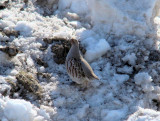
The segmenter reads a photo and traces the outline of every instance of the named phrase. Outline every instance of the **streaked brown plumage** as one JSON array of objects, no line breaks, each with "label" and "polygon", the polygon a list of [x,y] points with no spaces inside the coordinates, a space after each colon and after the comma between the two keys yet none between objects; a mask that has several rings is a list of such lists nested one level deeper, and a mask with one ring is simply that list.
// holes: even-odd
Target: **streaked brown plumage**
[{"label": "streaked brown plumage", "polygon": [[98,79],[99,81],[99,79],[94,73],[92,69],[88,63],[82,56],[80,53],[79,48],[79,44],[77,40],[73,39],[71,39],[71,43],[72,45],[70,51],[69,51],[67,56],[66,58],[66,62],[65,62],[68,75],[69,75],[72,80],[73,81],[79,84],[85,84],[85,86],[88,82],[89,81],[94,79]]}]

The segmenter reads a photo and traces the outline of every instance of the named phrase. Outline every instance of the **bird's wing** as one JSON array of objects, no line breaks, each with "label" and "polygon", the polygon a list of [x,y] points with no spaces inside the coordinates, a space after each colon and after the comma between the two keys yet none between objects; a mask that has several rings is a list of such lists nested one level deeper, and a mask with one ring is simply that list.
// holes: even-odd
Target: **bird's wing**
[{"label": "bird's wing", "polygon": [[91,67],[85,59],[81,58],[81,65],[85,75],[87,77],[90,79],[98,79],[99,81],[99,79],[94,73]]},{"label": "bird's wing", "polygon": [[67,72],[73,76],[74,77],[80,78],[81,77],[85,77],[85,75],[81,65],[81,62],[75,58],[71,58],[67,61],[66,62]]}]

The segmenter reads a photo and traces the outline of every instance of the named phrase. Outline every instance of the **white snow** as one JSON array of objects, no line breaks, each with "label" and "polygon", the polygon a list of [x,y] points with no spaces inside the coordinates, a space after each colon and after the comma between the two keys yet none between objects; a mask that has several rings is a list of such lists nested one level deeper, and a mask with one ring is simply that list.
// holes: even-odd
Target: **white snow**
[{"label": "white snow", "polygon": [[60,106],[64,106],[63,105],[65,102],[65,98],[64,97],[60,97],[55,100],[54,101],[54,105],[58,107]]},{"label": "white snow", "polygon": [[[15,45],[20,51],[14,58],[10,58],[4,53],[0,51],[0,120],[3,121],[87,121],[85,120],[94,121],[159,121],[160,117],[160,111],[159,101],[160,89],[159,82],[160,66],[159,58],[159,54],[150,52],[158,49],[160,33],[160,18],[159,14],[160,6],[160,0],[145,0],[141,1],[137,0],[127,0],[48,0],[44,1],[40,0],[32,0],[25,3],[22,1],[9,1],[9,8],[2,9],[0,13],[0,48],[6,46]],[[48,44],[44,42],[44,38],[50,39],[55,38],[63,38],[69,40],[72,38],[77,38],[82,46],[86,51],[84,58],[89,62],[95,73],[100,79],[91,81],[88,89],[84,90],[78,85],[71,84],[71,80],[66,73],[66,69],[64,64],[58,64],[54,62],[54,53],[52,53],[52,46],[59,43],[59,41]],[[20,85],[17,89],[13,89],[12,85],[8,83],[8,80],[14,83],[17,82],[16,76],[20,71],[25,71],[31,73],[37,78],[38,82],[44,90],[42,99],[38,99],[27,92],[23,95],[24,87]],[[38,65],[36,61],[37,57],[41,59],[49,66]],[[12,35],[8,35],[4,32],[19,31],[20,35],[16,36]],[[41,51],[42,46],[47,48]],[[2,4],[5,0],[0,1]]]},{"label": "white snow", "polygon": [[125,66],[121,68],[117,68],[117,71],[121,73],[123,73],[132,74],[133,70],[133,68],[131,67],[129,67],[125,65]]},{"label": "white snow", "polygon": [[95,25],[100,29],[104,28],[104,32],[114,31],[112,32],[117,35],[132,34],[140,36],[146,36],[149,32],[151,28],[152,30],[153,24],[152,19],[159,14],[159,0],[152,0],[154,1],[147,0],[141,1],[137,0],[133,1],[128,1],[124,0],[120,1],[114,0],[91,0],[93,1],[87,0],[88,6],[91,12],[91,18]]},{"label": "white snow", "polygon": [[23,100],[19,100],[19,99],[14,100],[10,99],[12,100],[8,100],[5,105],[4,110],[4,116],[9,120],[15,120],[19,121],[21,120],[28,121],[32,120],[32,119],[36,114],[37,112],[33,110],[32,111],[32,107],[31,103],[27,102]]},{"label": "white snow", "polygon": [[81,119],[87,115],[87,111],[89,108],[89,104],[84,105],[82,108],[80,108],[78,109],[77,114],[78,118],[80,118]]},{"label": "white snow", "polygon": [[155,111],[150,109],[147,109],[139,108],[139,110],[130,116],[127,120],[128,121],[159,121],[160,117],[160,112]]},{"label": "white snow", "polygon": [[71,10],[72,11],[78,14],[85,14],[86,12],[87,10],[88,12],[88,7],[85,0],[81,1],[83,0],[74,0],[74,2],[73,0],[70,8]]},{"label": "white snow", "polygon": [[129,78],[129,76],[124,74],[122,75],[123,74],[119,75],[121,74],[115,74],[113,78],[113,79],[119,83],[122,83],[128,80]]},{"label": "white snow", "polygon": [[[31,25],[26,21],[21,21],[17,22],[17,23],[15,27],[15,30],[20,31],[22,35],[27,36],[31,35],[33,30],[32,29]],[[32,26],[33,26],[33,25],[32,24]]]},{"label": "white snow", "polygon": [[151,83],[153,81],[152,77],[147,73],[145,72],[141,72],[137,74],[136,74],[134,78],[135,82],[137,85],[141,85],[141,86],[143,90],[143,91],[148,92],[152,91],[154,89]]},{"label": "white snow", "polygon": [[125,114],[126,113],[125,110],[119,109],[121,110],[109,110],[111,111],[107,110],[105,110],[105,109],[101,111],[102,121],[120,121],[121,119]]},{"label": "white snow", "polygon": [[59,10],[63,10],[70,7],[71,5],[72,0],[59,0],[58,5]]},{"label": "white snow", "polygon": [[129,54],[122,58],[123,61],[126,62],[127,62],[132,65],[132,66],[136,64],[137,57],[136,57],[135,53],[130,53],[132,54]]}]

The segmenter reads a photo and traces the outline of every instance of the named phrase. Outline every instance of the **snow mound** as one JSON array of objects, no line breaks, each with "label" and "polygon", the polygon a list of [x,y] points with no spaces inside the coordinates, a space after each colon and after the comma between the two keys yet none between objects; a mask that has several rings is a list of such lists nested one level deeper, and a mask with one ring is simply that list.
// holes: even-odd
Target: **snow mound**
[{"label": "snow mound", "polygon": [[4,114],[8,120],[13,120],[17,121],[15,120],[19,121],[21,120],[25,121],[29,121],[32,120],[33,117],[36,116],[37,112],[36,111],[32,109],[32,107],[31,103],[27,102],[23,100],[15,99],[16,100],[11,99],[7,101],[4,108]]},{"label": "snow mound", "polygon": [[150,109],[147,109],[139,108],[139,110],[130,116],[129,117],[127,120],[128,121],[159,121],[160,117],[160,112],[155,111]]},{"label": "snow mound", "polygon": [[93,60],[98,58],[105,54],[107,51],[111,49],[110,45],[109,44],[105,39],[101,39],[97,42],[98,41],[91,37],[89,38],[88,38],[81,43],[85,43],[87,45],[86,50],[87,50],[84,56],[86,60],[90,62],[93,61]]},{"label": "snow mound", "polygon": [[93,1],[87,0],[88,5],[89,9],[91,12],[91,19],[94,23],[95,26],[100,29],[105,28],[103,29],[107,32],[113,31],[112,32],[116,35],[132,34],[140,36],[145,36],[151,32],[150,30],[154,29],[153,24],[154,26],[153,19],[153,18],[159,14],[159,9],[160,7],[159,0],[155,0],[151,1],[150,0],[138,1],[140,0],[131,1],[121,0],[123,1],[111,0],[91,0]]},{"label": "snow mound", "polygon": [[45,117],[45,115],[48,115],[44,110],[42,114],[38,114],[38,113],[43,110],[41,110],[37,108],[34,107],[31,103],[26,101],[22,99],[13,99],[5,98],[1,97],[0,102],[0,119],[3,121],[11,121],[9,120],[16,121],[38,121],[36,120],[41,121],[45,121],[49,119],[49,117]]}]

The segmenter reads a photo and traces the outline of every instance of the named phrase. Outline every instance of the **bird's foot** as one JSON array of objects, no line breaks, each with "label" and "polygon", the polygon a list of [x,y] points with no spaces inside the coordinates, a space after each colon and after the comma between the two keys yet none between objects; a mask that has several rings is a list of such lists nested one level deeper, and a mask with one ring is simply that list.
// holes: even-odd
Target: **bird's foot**
[{"label": "bird's foot", "polygon": [[83,92],[87,90],[87,87],[80,87],[79,91],[82,91]]}]

